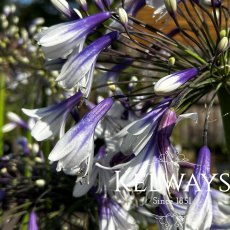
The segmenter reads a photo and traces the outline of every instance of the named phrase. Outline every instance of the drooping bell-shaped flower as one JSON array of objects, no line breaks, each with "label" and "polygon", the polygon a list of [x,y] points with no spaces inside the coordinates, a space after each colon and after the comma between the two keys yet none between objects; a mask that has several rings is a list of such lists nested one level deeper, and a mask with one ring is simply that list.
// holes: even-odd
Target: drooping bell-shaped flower
[{"label": "drooping bell-shaped flower", "polygon": [[84,195],[85,195],[93,186],[97,193],[108,192],[109,189],[108,184],[109,179],[111,178],[112,172],[96,166],[96,163],[99,162],[103,164],[103,165],[107,165],[110,158],[106,156],[106,152],[104,147],[101,147],[98,152],[94,158],[92,169],[90,172],[91,174],[88,175],[88,178],[81,178],[76,181],[73,191],[73,196],[76,197],[80,197]]},{"label": "drooping bell-shaped flower", "polygon": [[183,70],[172,74],[164,77],[159,80],[155,85],[154,88],[154,92],[158,95],[169,95],[171,94],[188,81],[197,76],[199,72],[199,69],[197,68],[188,68],[190,69]]},{"label": "drooping bell-shaped flower", "polygon": [[174,109],[168,109],[164,114],[159,125],[158,130],[158,143],[160,151],[160,160],[164,166],[164,168],[166,175],[166,180],[169,181],[173,175],[177,180],[178,176],[179,167],[178,160],[179,162],[177,150],[175,148],[171,143],[170,138],[174,127],[177,121],[177,117],[176,113]]},{"label": "drooping bell-shaped flower", "polygon": [[6,116],[7,118],[10,122],[10,123],[5,124],[2,128],[2,130],[4,133],[12,131],[12,130],[18,126],[26,130],[29,130],[30,128],[29,126],[23,119],[13,112],[7,112]]},{"label": "drooping bell-shaped flower", "polygon": [[62,86],[69,89],[77,85],[78,85],[80,89],[84,94],[86,98],[89,94],[90,90],[93,79],[93,74],[96,60],[101,51],[111,45],[112,42],[118,38],[119,32],[112,32],[99,38],[84,49],[82,52],[78,53],[74,52],[64,65],[62,69],[60,74],[56,80],[59,81]]},{"label": "drooping bell-shaped flower", "polygon": [[166,99],[157,106],[151,111],[141,118],[133,122],[120,131],[114,138],[121,139],[121,143],[120,148],[121,152],[125,154],[132,154],[138,155],[139,153],[145,146],[151,138],[156,130],[161,117],[169,105],[169,100]]},{"label": "drooping bell-shaped flower", "polygon": [[102,195],[98,195],[97,198],[99,204],[100,210],[100,230],[117,230],[119,229],[136,230],[138,229],[138,225],[136,223],[135,219],[125,210],[117,203],[112,199],[108,197]]},{"label": "drooping bell-shaped flower", "polygon": [[183,230],[183,220],[184,218],[172,208],[173,209],[169,209],[169,208],[162,196],[159,200],[160,205],[156,208],[156,212],[157,216],[155,216],[159,229],[160,230],[164,230],[169,228],[174,229]]},{"label": "drooping bell-shaped flower", "polygon": [[106,98],[82,118],[80,122],[73,127],[59,140],[54,148],[51,152],[48,158],[51,161],[58,161],[57,171],[63,170],[67,174],[73,175],[77,175],[80,177],[84,177],[91,174],[92,166],[93,162],[94,146],[94,131],[97,124],[104,116],[111,107],[114,101],[110,98]]},{"label": "drooping bell-shaped flower", "polygon": [[37,220],[37,216],[35,212],[33,211],[31,211],[29,219],[28,228],[28,230],[38,230]]},{"label": "drooping bell-shaped flower", "polygon": [[185,229],[210,229],[212,222],[213,214],[212,209],[212,205],[211,194],[209,185],[207,181],[210,181],[210,166],[211,168],[210,162],[211,156],[209,148],[206,146],[204,146],[200,149],[197,161],[194,171],[194,176],[196,180],[197,186],[191,186],[189,190],[189,194],[193,201],[192,202],[187,211],[185,219]]},{"label": "drooping bell-shaped flower", "polygon": [[79,91],[78,93],[63,101],[55,105],[43,108],[35,109],[29,110],[31,109],[24,109],[23,107],[22,111],[27,115],[34,118],[38,119],[37,123],[35,125],[32,129],[31,135],[38,141],[41,141],[46,139],[57,134],[60,130],[61,135],[62,134],[64,133],[65,124],[68,114],[70,113],[74,106],[78,104],[81,98],[82,95]]},{"label": "drooping bell-shaped flower", "polygon": [[46,57],[52,59],[56,59],[70,54],[75,49],[75,53],[81,51],[83,47],[86,38],[88,34],[92,32],[95,27],[99,25],[110,17],[110,12],[102,12],[85,18],[69,22],[65,22],[51,27],[40,32],[35,38],[42,47],[44,53]]}]

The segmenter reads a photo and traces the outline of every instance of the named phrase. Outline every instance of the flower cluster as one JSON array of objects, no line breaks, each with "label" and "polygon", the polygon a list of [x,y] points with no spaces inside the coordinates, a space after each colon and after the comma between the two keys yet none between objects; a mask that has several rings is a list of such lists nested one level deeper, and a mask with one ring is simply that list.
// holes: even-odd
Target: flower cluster
[{"label": "flower cluster", "polygon": [[[25,114],[37,120],[31,134],[38,141],[53,138],[60,134],[56,144],[50,152],[48,159],[58,172],[62,171],[66,174],[75,176],[76,180],[72,196],[80,197],[88,193],[95,197],[99,206],[100,229],[137,229],[141,222],[135,215],[157,222],[160,229],[230,229],[229,212],[227,206],[230,202],[230,197],[210,187],[213,180],[210,170],[210,151],[208,147],[208,118],[215,98],[229,87],[230,72],[229,45],[229,11],[225,3],[213,0],[205,3],[198,0],[184,1],[169,0],[161,1],[147,1],[143,0],[110,2],[109,0],[79,1],[80,11],[76,10],[66,0],[52,0],[53,5],[67,18],[65,22],[43,29],[34,37],[46,57],[45,65],[48,70],[57,70],[58,74],[55,80],[64,96],[62,101],[50,106],[37,109],[21,109]],[[210,92],[213,96],[208,102],[207,113],[204,126],[204,145],[201,149],[195,165],[181,160],[179,153],[171,141],[173,130],[177,123],[186,118],[197,121],[197,114],[184,112],[202,97]],[[176,27],[166,33],[162,28],[157,28],[142,21],[137,16],[138,11],[145,6],[155,7],[154,20],[170,17]],[[193,172],[191,179],[181,178],[181,170],[191,168]],[[181,204],[176,201],[189,199],[190,202]],[[214,34],[210,35],[210,28],[214,28]],[[183,18],[185,25],[180,25]],[[163,225],[162,218],[166,218]],[[142,205],[142,209],[137,208]]]}]

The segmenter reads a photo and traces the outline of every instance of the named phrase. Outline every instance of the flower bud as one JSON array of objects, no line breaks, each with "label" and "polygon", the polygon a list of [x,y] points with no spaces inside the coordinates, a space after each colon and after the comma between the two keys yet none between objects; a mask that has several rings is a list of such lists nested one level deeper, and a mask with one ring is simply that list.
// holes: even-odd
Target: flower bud
[{"label": "flower bud", "polygon": [[228,37],[224,36],[220,41],[217,46],[217,52],[222,52],[227,48],[228,44]]},{"label": "flower bud", "polygon": [[226,29],[225,31],[224,29],[220,31],[220,37],[222,38],[226,36],[227,34]]},{"label": "flower bud", "polygon": [[169,13],[172,17],[175,17],[176,16],[177,6],[177,1],[175,0],[164,0],[166,8]]},{"label": "flower bud", "polygon": [[107,82],[109,89],[113,92],[117,91],[116,90],[116,85],[112,83],[114,82],[110,81],[109,81]]},{"label": "flower bud", "polygon": [[175,58],[174,57],[170,57],[168,61],[171,66],[173,66],[175,63]]},{"label": "flower bud", "polygon": [[126,26],[127,26],[128,22],[128,16],[126,12],[123,8],[119,8],[118,11],[119,17],[121,22]]},{"label": "flower bud", "polygon": [[158,95],[168,95],[172,93],[185,83],[190,80],[198,74],[199,70],[196,68],[188,68],[190,69],[183,70],[172,74],[164,77],[162,78],[155,84],[154,89],[155,93]]},{"label": "flower bud", "polygon": [[35,181],[35,185],[39,187],[44,187],[46,183],[44,179],[39,179]]},{"label": "flower bud", "polygon": [[6,174],[8,172],[7,168],[2,168],[0,172],[2,173],[0,174]]}]

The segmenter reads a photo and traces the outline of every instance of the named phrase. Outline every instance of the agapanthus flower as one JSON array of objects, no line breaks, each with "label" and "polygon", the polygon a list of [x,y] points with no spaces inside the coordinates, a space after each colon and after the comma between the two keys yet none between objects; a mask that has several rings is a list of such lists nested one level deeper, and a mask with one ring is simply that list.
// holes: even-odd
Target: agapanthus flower
[{"label": "agapanthus flower", "polygon": [[89,174],[88,178],[79,178],[76,182],[73,191],[73,196],[76,197],[80,197],[84,195],[92,188],[94,188],[95,192],[98,193],[110,193],[108,184],[110,177],[111,179],[112,172],[108,170],[106,170],[96,166],[96,163],[99,162],[104,165],[107,165],[109,161],[110,157],[106,156],[105,146],[102,146],[98,151],[98,152],[94,158],[94,163],[93,161],[92,169]]},{"label": "agapanthus flower", "polygon": [[87,98],[89,94],[93,78],[94,69],[96,60],[101,51],[110,46],[112,42],[118,38],[119,32],[112,32],[105,35],[99,38],[88,46],[81,52],[79,54],[75,52],[73,53],[64,65],[61,70],[61,72],[56,81],[59,81],[62,86],[69,89],[77,85]]},{"label": "agapanthus flower", "polygon": [[51,27],[40,32],[36,37],[36,39],[41,46],[46,57],[52,59],[56,59],[70,54],[74,48],[75,53],[81,51],[83,47],[86,38],[89,33],[91,33],[94,28],[99,25],[110,17],[110,12],[102,12],[104,13],[99,13],[85,18],[69,22],[65,22]]},{"label": "agapanthus flower", "polygon": [[[144,148],[138,155],[133,157],[132,159],[125,163],[119,164],[111,168],[114,170],[119,168],[119,176],[113,176],[110,181],[110,186],[116,188],[120,189],[125,185],[124,189],[128,189],[135,188],[135,190],[141,190],[146,192],[146,197],[150,199],[161,196],[160,194],[167,196],[167,189],[165,181],[165,174],[164,169],[159,159],[159,151],[158,144],[155,138],[152,138]],[[154,136],[156,137],[156,133]]]},{"label": "agapanthus flower", "polygon": [[229,195],[214,189],[211,189],[212,204],[213,216],[211,229],[215,230],[216,229],[229,229],[230,227],[230,210],[229,206],[230,202],[230,197]]},{"label": "agapanthus flower", "polygon": [[63,170],[67,174],[73,175],[77,175],[80,177],[84,177],[88,174],[91,175],[90,171],[92,170],[93,159],[94,149],[94,133],[97,123],[101,120],[111,107],[114,101],[110,98],[106,98],[83,117],[78,124],[77,124],[68,131],[66,133],[57,143],[54,148],[51,152],[48,157],[50,161],[58,161],[57,167],[57,171]]},{"label": "agapanthus flower", "polygon": [[134,218],[118,204],[112,199],[103,195],[98,195],[97,198],[99,204],[100,210],[100,230],[115,230],[119,229],[136,230],[138,229],[138,226]]},{"label": "agapanthus flower", "polygon": [[120,131],[114,138],[120,139],[121,141],[120,149],[122,153],[126,154],[130,154],[132,153],[136,155],[138,155],[141,150],[143,149],[154,134],[154,133],[157,129],[159,121],[169,105],[170,100],[166,99],[149,112],[146,115],[139,119],[133,122]]},{"label": "agapanthus flower", "polygon": [[162,78],[155,84],[154,88],[154,92],[159,95],[169,95],[175,92],[177,89],[188,81],[197,76],[199,72],[199,69],[197,68],[192,68],[184,70],[172,74]]},{"label": "agapanthus flower", "polygon": [[[209,181],[210,177],[210,151],[207,146],[203,146],[200,150],[198,156],[197,163],[194,170],[194,175],[196,179],[197,183],[199,187],[195,186],[190,187],[189,194],[192,199],[192,203],[189,207],[186,214],[185,221],[185,229],[210,229],[212,222],[213,215],[212,210],[212,202],[210,189],[207,180]],[[205,175],[206,181],[204,178]]]},{"label": "agapanthus flower", "polygon": [[174,146],[171,143],[170,138],[172,134],[173,129],[176,124],[177,120],[177,116],[175,110],[171,109],[168,109],[164,114],[159,125],[158,130],[158,140],[160,152],[160,160],[164,166],[164,168],[166,175],[166,180],[169,181],[173,175],[177,180],[178,176],[179,168],[179,163],[178,165],[179,160],[178,153]]},{"label": "agapanthus flower", "polygon": [[6,116],[7,118],[10,122],[10,123],[5,124],[2,128],[2,130],[4,133],[12,131],[12,130],[18,126],[26,130],[30,130],[30,126],[20,117],[16,114],[12,112],[7,112]]},{"label": "agapanthus flower", "polygon": [[175,210],[171,209],[171,210],[169,209],[167,204],[165,204],[163,198],[161,196],[160,201],[162,201],[164,202],[161,202],[156,209],[156,212],[157,216],[155,216],[158,226],[160,230],[170,229],[177,229],[181,230],[185,229],[183,227],[184,219],[181,215],[176,213]]},{"label": "agapanthus flower", "polygon": [[61,136],[64,132],[66,119],[69,114],[74,107],[74,106],[78,104],[81,98],[82,95],[79,91],[78,93],[59,103],[58,104],[47,107],[36,109],[31,109],[33,110],[23,108],[22,111],[27,115],[34,118],[38,119],[37,123],[35,125],[32,129],[31,135],[38,141],[41,141],[46,139],[57,134],[60,131]]}]

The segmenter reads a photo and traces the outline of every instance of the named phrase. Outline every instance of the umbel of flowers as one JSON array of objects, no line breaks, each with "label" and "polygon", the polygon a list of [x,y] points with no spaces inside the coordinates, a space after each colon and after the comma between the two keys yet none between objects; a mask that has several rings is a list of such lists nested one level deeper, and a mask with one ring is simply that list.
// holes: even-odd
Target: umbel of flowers
[{"label": "umbel of flowers", "polygon": [[[223,1],[178,1],[174,0],[156,1],[137,0],[133,1],[79,1],[80,11],[73,8],[64,0],[52,0],[53,5],[66,17],[66,22],[45,28],[34,37],[44,52],[46,60],[46,68],[59,71],[56,81],[63,92],[69,91],[71,96],[55,105],[31,110],[23,108],[23,112],[38,120],[32,131],[32,136],[39,141],[59,135],[59,139],[47,158],[55,165],[57,170],[77,177],[72,195],[79,197],[89,193],[98,201],[100,216],[100,229],[138,229],[140,220],[131,216],[140,215],[158,223],[160,229],[230,229],[229,196],[211,188],[210,159],[211,155],[208,145],[208,118],[215,97],[229,87],[230,69],[229,34],[229,10]],[[204,145],[201,149],[195,165],[181,161],[178,152],[171,142],[170,138],[176,124],[182,119],[189,118],[196,120],[196,114],[185,114],[186,110],[207,93],[214,94],[209,102],[204,127]],[[175,22],[175,28],[167,33],[136,18],[137,12],[145,5],[155,7],[154,18],[169,18]],[[84,106],[87,111],[80,120],[75,118],[75,124],[70,128],[64,128],[68,116],[74,118],[73,110]],[[193,168],[193,176],[191,180],[180,179],[180,170],[187,167]],[[175,202],[179,199],[185,201],[187,196],[191,200],[187,204]],[[92,5],[96,6],[98,10],[91,12]],[[210,28],[214,28],[214,35],[210,35]],[[185,21],[186,25],[180,25],[181,19]],[[138,209],[140,202],[144,207]],[[219,202],[222,195],[225,199]]]}]

